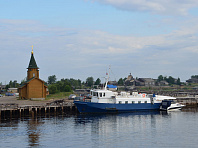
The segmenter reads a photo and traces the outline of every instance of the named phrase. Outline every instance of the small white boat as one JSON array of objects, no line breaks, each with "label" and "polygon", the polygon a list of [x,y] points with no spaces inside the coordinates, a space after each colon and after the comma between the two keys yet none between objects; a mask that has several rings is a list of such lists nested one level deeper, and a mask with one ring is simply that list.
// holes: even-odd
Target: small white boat
[{"label": "small white boat", "polygon": [[[179,103],[175,103],[173,100],[170,105],[168,105],[166,104],[171,102],[169,102],[163,101],[161,106],[160,109],[161,110],[165,110],[169,111],[176,110],[181,110],[183,106],[184,108],[185,105]],[[166,107],[163,107],[164,104]]]},{"label": "small white boat", "polygon": [[173,110],[180,110],[183,109],[181,108],[185,106],[185,105],[178,103],[172,103],[167,109],[168,111]]}]

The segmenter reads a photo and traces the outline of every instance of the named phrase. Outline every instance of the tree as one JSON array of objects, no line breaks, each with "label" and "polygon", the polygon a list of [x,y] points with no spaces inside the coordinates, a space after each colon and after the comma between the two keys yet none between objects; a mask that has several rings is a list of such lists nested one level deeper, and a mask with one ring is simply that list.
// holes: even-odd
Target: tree
[{"label": "tree", "polygon": [[21,81],[20,85],[24,84],[26,82],[27,78],[26,77],[22,80]]},{"label": "tree", "polygon": [[123,84],[127,78],[125,77],[123,80]]},{"label": "tree", "polygon": [[157,81],[159,82],[164,80],[164,77],[161,75],[159,75]]},{"label": "tree", "polygon": [[57,92],[57,88],[55,84],[53,84],[48,87],[49,89],[49,93],[51,94],[55,94]]},{"label": "tree", "polygon": [[17,80],[14,80],[13,83],[13,87],[16,88],[20,85],[19,84],[18,85]]},{"label": "tree", "polygon": [[71,92],[71,87],[68,85],[66,85],[65,88],[65,92]]},{"label": "tree", "polygon": [[118,81],[118,85],[124,85],[124,82],[122,78],[121,77]]},{"label": "tree", "polygon": [[60,92],[64,92],[65,88],[64,82],[63,81],[60,81],[56,82],[57,91]]},{"label": "tree", "polygon": [[181,85],[180,78],[178,78],[176,83],[177,85]]},{"label": "tree", "polygon": [[86,80],[86,82],[87,86],[91,87],[93,85],[94,81],[93,77],[88,77]]},{"label": "tree", "polygon": [[10,89],[11,88],[13,87],[13,83],[10,79],[9,85],[8,83]]},{"label": "tree", "polygon": [[169,76],[168,81],[169,84],[175,84],[175,79],[173,77]]},{"label": "tree", "polygon": [[51,75],[53,76],[49,76],[48,79],[48,84],[52,84],[56,82],[57,79],[55,75]]},{"label": "tree", "polygon": [[198,79],[198,75],[192,75],[191,78],[193,78]]},{"label": "tree", "polygon": [[95,83],[95,85],[99,85],[101,82],[102,81],[98,78]]}]

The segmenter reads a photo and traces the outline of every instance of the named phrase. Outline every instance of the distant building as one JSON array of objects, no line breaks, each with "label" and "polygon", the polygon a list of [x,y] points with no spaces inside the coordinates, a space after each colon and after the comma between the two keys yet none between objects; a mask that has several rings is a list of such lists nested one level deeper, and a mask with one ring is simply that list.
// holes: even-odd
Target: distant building
[{"label": "distant building", "polygon": [[166,81],[161,81],[157,83],[159,84],[157,85],[162,86],[166,86],[170,84]]},{"label": "distant building", "polygon": [[20,85],[18,89],[19,89],[19,98],[22,99],[32,99],[37,98],[42,99],[46,98],[47,90],[47,86],[46,86],[44,81],[39,78],[39,69],[36,63],[33,53],[33,49],[32,49],[30,62],[29,63],[27,74],[27,80],[24,84]]},{"label": "distant building", "polygon": [[198,79],[194,78],[192,78],[185,81],[188,83],[198,83]]},{"label": "distant building", "polygon": [[131,74],[131,72],[129,76],[128,74],[128,78],[125,80],[124,85],[126,86],[130,86],[135,85],[135,80]]},{"label": "distant building", "polygon": [[108,81],[108,84],[111,85],[118,85],[117,81]]},{"label": "distant building", "polygon": [[8,88],[8,92],[13,93],[17,93],[18,92],[18,88]]},{"label": "distant building", "polygon": [[151,78],[139,78],[138,80],[141,85],[139,86],[155,86],[155,80]]}]

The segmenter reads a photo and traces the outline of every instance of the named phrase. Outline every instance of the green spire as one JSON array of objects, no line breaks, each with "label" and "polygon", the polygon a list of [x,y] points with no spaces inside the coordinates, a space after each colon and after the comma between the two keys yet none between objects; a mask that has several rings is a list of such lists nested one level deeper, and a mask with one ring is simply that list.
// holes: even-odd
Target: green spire
[{"label": "green spire", "polygon": [[31,68],[37,68],[38,69],[34,56],[32,51],[31,58],[29,64],[28,69]]}]

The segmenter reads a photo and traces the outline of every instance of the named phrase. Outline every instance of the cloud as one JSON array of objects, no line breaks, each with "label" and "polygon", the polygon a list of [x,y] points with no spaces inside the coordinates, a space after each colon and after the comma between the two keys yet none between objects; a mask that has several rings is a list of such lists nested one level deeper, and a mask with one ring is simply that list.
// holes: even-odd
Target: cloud
[{"label": "cloud", "polygon": [[172,15],[187,15],[189,10],[189,9],[194,8],[198,6],[198,1],[196,0],[93,0],[91,1],[96,1],[100,3],[107,4],[122,10],[132,11],[145,12],[150,12],[155,14]]},{"label": "cloud", "polygon": [[[45,81],[49,75],[55,74],[59,78],[79,78],[84,80],[89,76],[93,76],[96,78],[103,76],[107,66],[112,64],[112,69],[118,78],[126,76],[129,72],[133,73],[135,77],[156,77],[161,74],[164,75],[171,75],[177,77],[185,77],[186,80],[192,74],[196,74],[197,70],[195,63],[197,63],[198,44],[197,42],[198,38],[197,33],[198,33],[197,20],[193,18],[189,23],[185,23],[179,29],[167,34],[152,36],[138,36],[130,35],[127,36],[111,34],[110,33],[96,30],[80,30],[76,29],[51,27],[41,24],[35,21],[17,20],[0,20],[1,28],[2,26],[0,37],[1,45],[0,43],[1,54],[0,63],[6,63],[6,66],[1,64],[0,67],[5,74],[0,75],[8,77],[9,78],[0,78],[0,82],[4,79],[12,80],[17,79],[22,80],[26,75],[26,69],[29,61],[32,43],[34,46],[34,51],[36,60],[38,65],[41,69],[41,76]],[[8,59],[14,59],[16,64],[13,67],[13,61]]]}]

